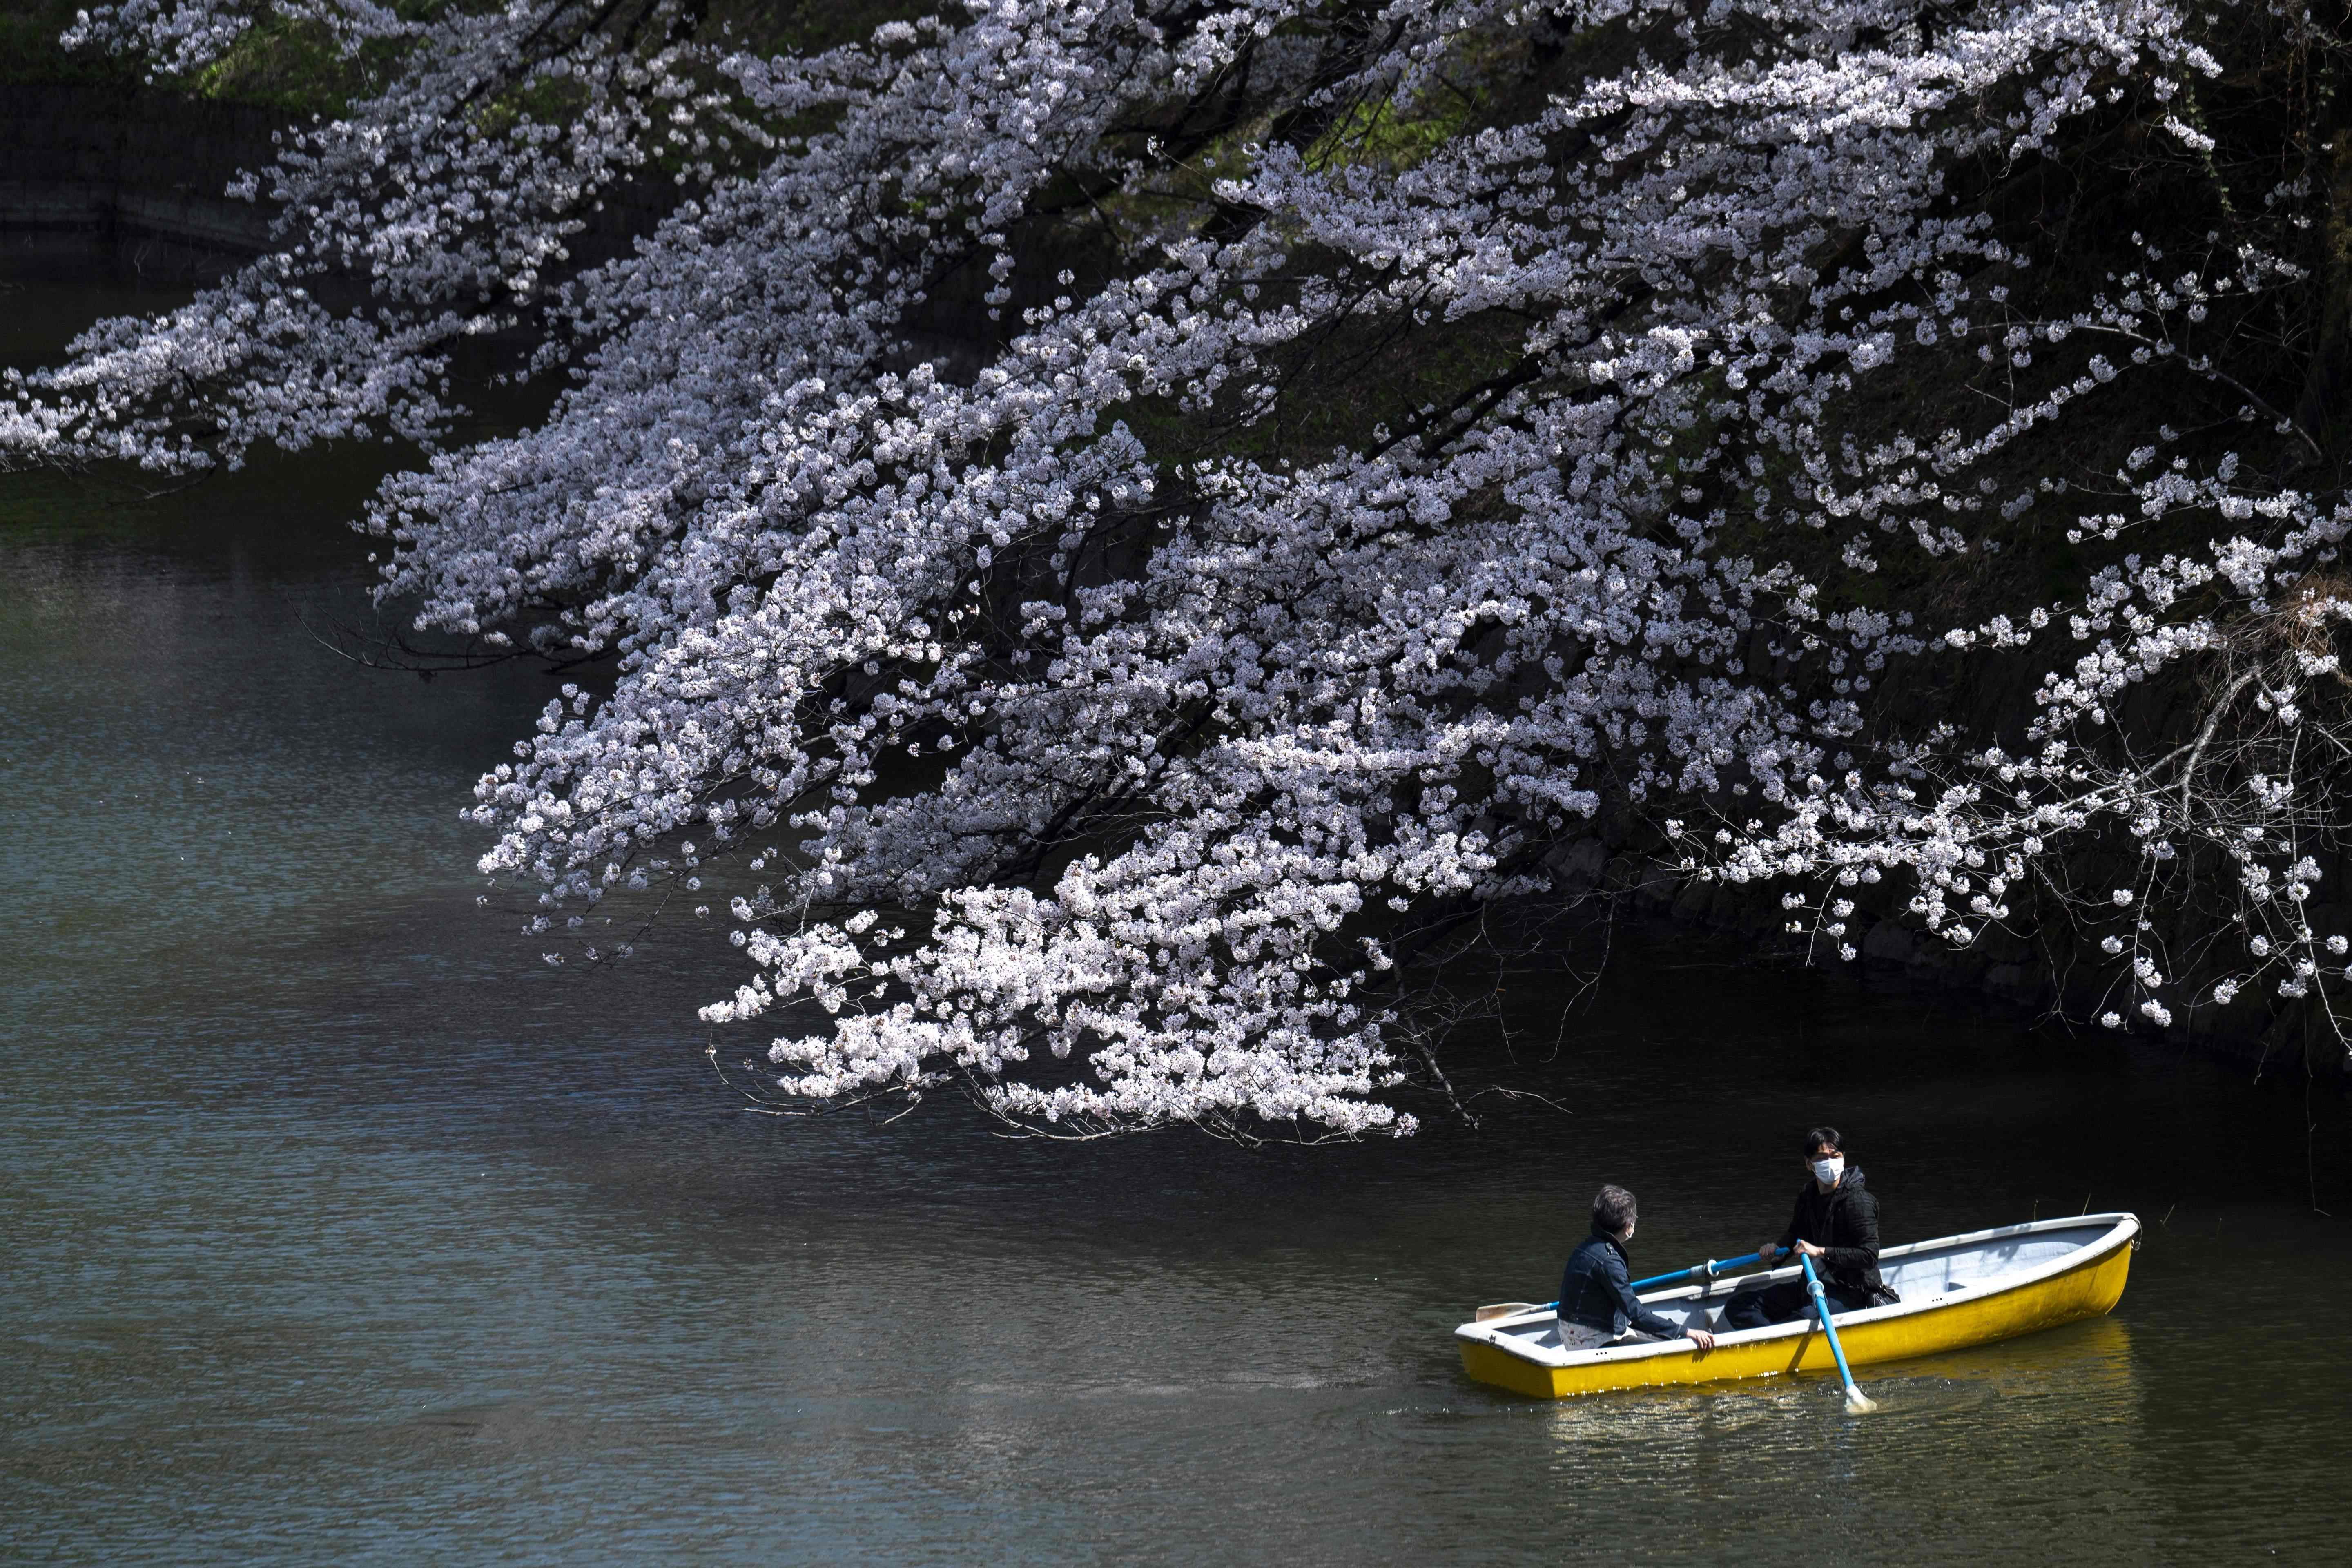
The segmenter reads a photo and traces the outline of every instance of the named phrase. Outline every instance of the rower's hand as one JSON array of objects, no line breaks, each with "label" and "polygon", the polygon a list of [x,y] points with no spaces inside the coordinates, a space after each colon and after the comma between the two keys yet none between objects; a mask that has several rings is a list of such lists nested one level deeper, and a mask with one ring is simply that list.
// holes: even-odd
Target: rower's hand
[{"label": "rower's hand", "polygon": [[1805,1256],[1817,1258],[1825,1257],[1826,1248],[1806,1240],[1800,1239],[1795,1242],[1794,1250]]},{"label": "rower's hand", "polygon": [[1780,1248],[1775,1244],[1768,1242],[1759,1246],[1756,1250],[1759,1261],[1769,1267],[1780,1254]]},{"label": "rower's hand", "polygon": [[1714,1334],[1706,1330],[1694,1327],[1685,1331],[1686,1335],[1701,1352],[1710,1351],[1715,1347],[1716,1338]]}]

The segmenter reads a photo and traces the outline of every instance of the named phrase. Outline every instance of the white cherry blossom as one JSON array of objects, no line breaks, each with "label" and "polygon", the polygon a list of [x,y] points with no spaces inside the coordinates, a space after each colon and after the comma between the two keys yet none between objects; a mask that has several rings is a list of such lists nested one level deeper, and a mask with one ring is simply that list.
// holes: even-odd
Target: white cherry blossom
[{"label": "white cherry blossom", "polygon": [[[766,1019],[769,1088],[797,1104],[962,1089],[1019,1126],[1073,1136],[1185,1121],[1248,1137],[1410,1131],[1392,1091],[1433,1068],[1393,1027],[1424,942],[1556,884],[1561,853],[1603,831],[1700,880],[1794,883],[1792,924],[1853,960],[1858,889],[1900,880],[1894,907],[1959,946],[2013,919],[2011,901],[2086,838],[2133,844],[2139,880],[2065,896],[2101,930],[2130,1015],[2167,1026],[2191,984],[2149,921],[2184,854],[2224,857],[2257,929],[2205,995],[2224,1004],[2269,970],[2308,990],[2315,819],[2294,738],[2331,681],[2344,501],[2168,433],[2104,477],[2047,468],[2051,432],[2126,416],[2122,387],[2181,384],[2230,399],[2265,454],[2313,442],[2212,348],[2210,327],[2304,281],[2284,256],[2306,186],[2188,259],[2139,242],[2132,268],[2055,309],[1982,188],[2126,114],[2182,159],[2215,155],[2192,101],[2220,68],[2179,9],[2150,0],[1503,2],[979,0],[820,55],[761,57],[668,0],[613,10],[545,0],[413,13],[345,0],[146,0],[89,14],[77,36],[192,70],[269,10],[404,62],[383,95],[297,134],[253,184],[283,203],[278,250],[178,311],[94,328],[59,368],[10,382],[0,436],[14,460],[234,466],[251,447],[394,436],[428,446],[363,520],[391,548],[382,592],[424,627],[593,666],[478,789],[486,874],[538,888],[546,931],[625,889],[698,879],[740,859],[765,880],[728,898],[747,979],[702,1016],[730,1032]],[[2078,583],[1949,625],[1874,586],[1892,567],[1975,576],[2027,527],[2063,532],[2090,563]],[[2037,661],[2032,711],[1995,735],[1906,716],[1889,687],[1996,660]],[[463,438],[455,356],[489,337],[529,342],[519,374],[568,377],[534,428]],[[571,253],[598,201],[656,173],[683,192],[672,215],[629,255],[583,268]],[[2121,721],[2137,684],[2215,667],[2231,671],[2201,733],[2159,743]],[[1967,406],[1920,389],[1976,377]]]}]

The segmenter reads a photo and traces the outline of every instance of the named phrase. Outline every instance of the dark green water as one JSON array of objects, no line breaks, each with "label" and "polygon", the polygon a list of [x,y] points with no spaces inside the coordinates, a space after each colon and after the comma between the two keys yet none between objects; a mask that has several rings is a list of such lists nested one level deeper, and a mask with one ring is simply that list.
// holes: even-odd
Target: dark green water
[{"label": "dark green water", "polygon": [[[1517,992],[1520,1064],[1471,1058],[1465,1073],[1550,1094],[1395,1145],[1243,1152],[1181,1135],[1073,1148],[1001,1142],[943,1104],[891,1127],[751,1117],[709,1077],[691,1006],[732,983],[707,932],[679,931],[626,979],[547,972],[503,919],[478,914],[459,804],[547,694],[527,671],[418,681],[343,663],[306,628],[361,613],[364,549],[338,529],[366,485],[340,459],[289,464],[152,500],[121,477],[0,479],[0,1560],[25,1562],[751,1560],[764,1562],[2157,1562],[2345,1559],[2352,1536],[2341,1449],[2352,1407],[2352,1130],[2336,1091],[1969,1017],[1962,1009],[1778,970],[1716,943],[1621,949],[1596,1003],[1552,1043],[1564,986],[1534,977]],[[2114,1317],[1969,1353],[1867,1372],[1880,1414],[1849,1418],[1825,1381],[1538,1405],[1465,1381],[1448,1335],[1479,1300],[1546,1297],[1598,1183],[1624,1181],[1645,1201],[1636,1262],[1661,1268],[1748,1247],[1780,1224],[1796,1183],[1791,1132],[1823,1117],[1846,1127],[1898,1241],[2084,1207],[2136,1209],[2151,1231]],[[0,295],[5,353],[32,353],[125,291],[43,282]]]}]

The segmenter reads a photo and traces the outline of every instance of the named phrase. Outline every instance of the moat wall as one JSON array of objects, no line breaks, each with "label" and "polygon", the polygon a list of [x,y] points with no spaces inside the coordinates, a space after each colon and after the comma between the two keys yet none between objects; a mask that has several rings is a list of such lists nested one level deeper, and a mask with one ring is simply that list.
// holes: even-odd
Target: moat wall
[{"label": "moat wall", "polygon": [[[203,282],[217,279],[268,247],[275,204],[230,197],[225,188],[242,171],[264,169],[274,157],[273,137],[298,122],[283,109],[209,100],[132,84],[0,82],[0,242],[18,255],[49,248],[85,252],[92,243],[114,245],[125,265],[143,279]],[[572,246],[576,259],[585,264],[625,251],[635,237],[651,232],[674,198],[667,182],[647,179],[610,193]]]},{"label": "moat wall", "polygon": [[200,277],[217,274],[266,246],[273,210],[268,204],[230,199],[223,190],[238,169],[258,167],[272,156],[271,136],[288,122],[282,111],[184,98],[124,85],[0,83],[0,230],[12,250],[110,240],[130,249],[142,272]]}]

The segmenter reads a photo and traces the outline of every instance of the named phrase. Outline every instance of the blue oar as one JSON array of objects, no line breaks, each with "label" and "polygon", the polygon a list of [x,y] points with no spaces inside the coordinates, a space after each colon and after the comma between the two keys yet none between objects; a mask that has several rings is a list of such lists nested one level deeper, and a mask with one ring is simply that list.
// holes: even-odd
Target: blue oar
[{"label": "blue oar", "polygon": [[1856,1385],[1832,1321],[1824,1289],[1816,1275],[1809,1256],[1801,1253],[1800,1257],[1808,1289],[1820,1322],[1825,1333],[1844,1385],[1847,1409],[1850,1413],[1863,1413],[1874,1409],[1874,1403],[1864,1395]]},{"label": "blue oar", "polygon": [[1633,1281],[1630,1288],[1636,1292],[1678,1280],[1686,1279],[1701,1283],[1710,1282],[1719,1271],[1726,1271],[1760,1261],[1760,1254],[1752,1253],[1737,1258],[1722,1260],[1710,1260],[1686,1269]]},{"label": "blue oar", "polygon": [[[1630,1288],[1635,1292],[1679,1280],[1692,1280],[1704,1284],[1711,1281],[1719,1272],[1734,1269],[1760,1261],[1760,1254],[1752,1253],[1724,1260],[1710,1260],[1691,1268],[1632,1282]],[[1502,1303],[1478,1308],[1475,1321],[1484,1321],[1495,1317],[1521,1315],[1528,1312],[1557,1310],[1558,1301],[1538,1304]]]}]

